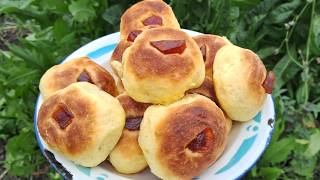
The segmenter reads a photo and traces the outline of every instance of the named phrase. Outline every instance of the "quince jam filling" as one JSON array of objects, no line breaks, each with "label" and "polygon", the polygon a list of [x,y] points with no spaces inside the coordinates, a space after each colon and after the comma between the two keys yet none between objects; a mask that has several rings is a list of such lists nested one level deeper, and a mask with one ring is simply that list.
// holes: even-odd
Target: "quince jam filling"
[{"label": "quince jam filling", "polygon": [[56,108],[52,115],[52,117],[59,125],[61,129],[65,129],[70,123],[71,125],[72,120],[74,117],[73,115],[67,108],[64,104],[59,104]]},{"label": "quince jam filling", "polygon": [[273,72],[271,71],[269,71],[264,82],[263,81],[263,85],[262,85],[265,90],[266,93],[271,94],[272,94],[272,91],[274,86],[275,80],[275,76]]},{"label": "quince jam filling", "polygon": [[145,26],[152,25],[160,25],[161,27],[162,23],[162,18],[158,16],[153,15],[153,16],[150,17],[144,20],[143,23]]},{"label": "quince jam filling", "polygon": [[208,150],[209,148],[210,143],[212,143],[214,137],[212,130],[210,128],[206,128],[196,136],[187,146],[187,148],[194,152],[203,152]]},{"label": "quince jam filling", "polygon": [[81,73],[77,79],[77,82],[88,82],[94,84],[91,79],[91,78],[86,70],[82,70],[84,71],[82,72]]},{"label": "quince jam filling", "polygon": [[177,54],[175,53],[181,54],[183,53],[186,47],[186,41],[184,40],[162,40],[158,41],[150,41],[151,46],[152,46],[161,52],[161,53],[166,54]]},{"label": "quince jam filling", "polygon": [[134,41],[139,34],[143,32],[140,30],[135,30],[131,32],[130,32],[127,38],[127,41],[135,42]]},{"label": "quince jam filling", "polygon": [[142,117],[138,117],[134,118],[127,118],[125,124],[125,128],[131,131],[135,131],[140,129],[140,125],[142,120]]}]

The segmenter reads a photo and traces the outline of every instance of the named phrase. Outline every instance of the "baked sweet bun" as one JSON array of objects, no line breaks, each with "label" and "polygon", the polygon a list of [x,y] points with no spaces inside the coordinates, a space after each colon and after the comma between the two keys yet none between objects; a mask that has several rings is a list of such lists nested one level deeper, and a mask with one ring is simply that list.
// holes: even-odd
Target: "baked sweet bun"
[{"label": "baked sweet bun", "polygon": [[123,56],[123,72],[122,82],[127,93],[134,99],[139,102],[158,104],[165,104],[170,103],[183,97],[185,92],[190,89],[195,88],[200,86],[204,80],[205,74],[205,69],[200,50],[194,40],[183,31],[170,28],[162,27],[148,30],[141,33],[132,45],[125,52]]},{"label": "baked sweet bun", "polygon": [[187,93],[188,94],[192,94],[194,93],[202,95],[207,97],[216,103],[217,103],[217,99],[215,94],[214,87],[212,79],[206,76],[204,81],[203,82],[200,87],[188,90]]},{"label": "baked sweet bun", "polygon": [[86,57],[80,57],[67,62],[62,64],[56,65],[47,70],[40,80],[39,88],[42,95],[44,99],[48,98],[51,95],[57,91],[66,87],[73,83],[83,81],[92,83],[113,96],[117,96],[118,94],[117,88],[114,80],[110,73],[100,66],[88,58]]},{"label": "baked sweet bun", "polygon": [[241,48],[234,45],[226,45],[217,52],[213,68],[214,72],[213,76],[214,86],[217,98],[221,107],[232,120],[241,121],[247,121],[253,118],[261,109],[266,97],[266,91],[263,85],[266,79],[267,72],[265,66],[256,54],[250,50]]},{"label": "baked sweet bun", "polygon": [[211,100],[203,96],[195,94],[191,94],[186,96],[182,99],[166,106],[162,105],[154,105],[149,107],[144,114],[140,129],[139,142],[152,173],[162,179],[170,180],[191,179],[204,171],[219,158],[225,148],[227,140],[227,122],[221,109]]},{"label": "baked sweet bun", "polygon": [[87,167],[92,167],[96,166],[105,160],[120,138],[125,122],[125,113],[121,105],[118,100],[96,86],[87,82],[78,82],[58,91],[44,101],[39,111],[37,125],[41,136],[48,145],[51,148],[63,154],[63,155],[77,164]]},{"label": "baked sweet bun", "polygon": [[138,2],[125,11],[121,18],[120,27],[120,35],[122,40],[134,41],[138,34],[145,30],[152,28],[161,27],[169,27],[177,29],[180,29],[180,26],[170,6],[161,0],[146,0]]},{"label": "baked sweet bun", "polygon": [[219,49],[225,45],[230,44],[232,43],[226,38],[215,35],[205,34],[203,35],[199,35],[192,38],[195,40],[199,47],[201,51],[203,57],[204,63],[205,61],[206,76],[212,79],[213,71],[213,64],[215,57],[216,54]]},{"label": "baked sweet bun", "polygon": [[[214,88],[213,81],[209,77],[205,77],[205,79],[203,83],[202,83],[200,87],[193,89],[188,90],[187,93],[188,94],[199,94],[205,96],[213,101],[219,106],[215,93]],[[230,132],[232,127],[232,121],[226,114],[225,117],[227,121],[227,131]]]},{"label": "baked sweet bun", "polygon": [[144,169],[148,166],[141,149],[138,143],[138,139],[141,120],[145,111],[150,104],[140,103],[135,101],[125,93],[123,93],[117,97],[119,101],[124,109],[126,113],[126,120],[125,127],[123,130],[122,135],[119,141],[115,147],[112,151],[109,156],[109,160],[113,166],[118,172],[127,174],[136,173]]}]

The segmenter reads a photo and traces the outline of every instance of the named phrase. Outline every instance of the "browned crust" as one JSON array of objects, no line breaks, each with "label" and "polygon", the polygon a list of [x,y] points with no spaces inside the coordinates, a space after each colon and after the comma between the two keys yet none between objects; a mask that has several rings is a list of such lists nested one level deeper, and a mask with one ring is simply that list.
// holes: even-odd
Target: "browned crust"
[{"label": "browned crust", "polygon": [[188,90],[187,93],[187,94],[191,94],[194,93],[202,95],[207,97],[213,101],[217,103],[217,100],[214,88],[213,80],[208,77],[205,77],[205,79],[203,83],[202,83],[200,87],[193,89]]},{"label": "browned crust", "polygon": [[58,65],[57,64],[56,68],[50,75],[48,79],[45,79],[45,84],[44,88],[45,88],[52,93],[68,86],[73,83],[77,82],[79,75],[85,70],[88,74],[93,83],[94,84],[111,95],[114,96],[118,95],[118,91],[114,80],[110,73],[100,66],[88,58],[86,57],[82,57],[70,61],[64,64]]},{"label": "browned crust", "polygon": [[[157,125],[155,134],[159,149],[157,152],[156,156],[160,161],[163,166],[167,167],[167,170],[172,174],[182,179],[190,179],[198,175],[203,171],[208,168],[209,165],[216,161],[223,151],[226,144],[227,136],[227,132],[226,121],[222,112],[217,106],[213,105],[213,102],[206,100],[198,100],[190,104],[182,105],[171,110],[170,112],[161,123]],[[206,151],[195,153],[191,152],[186,149],[187,145],[205,128],[209,128],[212,130],[214,139],[208,146],[208,150]]]},{"label": "browned crust", "polygon": [[111,59],[111,61],[117,61],[122,62],[122,56],[124,52],[127,48],[131,46],[132,42],[129,42],[125,40],[121,40],[113,52]]},{"label": "browned crust", "polygon": [[162,26],[166,26],[174,28],[179,28],[179,25],[170,6],[161,0],[144,0],[146,1],[141,1],[132,6],[124,12],[124,13],[121,18],[120,30],[121,38],[122,39],[127,39],[129,33],[135,30],[144,30],[156,27],[159,27],[159,25],[144,26],[143,22],[144,20],[149,17],[153,15],[161,17],[163,22]]},{"label": "browned crust", "polygon": [[246,49],[242,49],[242,58],[248,60],[243,62],[244,63],[246,63],[248,67],[246,68],[249,70],[248,73],[248,79],[247,77],[248,83],[252,89],[261,88],[263,88],[263,86],[262,86],[267,74],[266,68],[261,60],[255,53],[250,50]]},{"label": "browned crust", "polygon": [[[37,123],[39,130],[41,136],[50,147],[57,149],[63,153],[75,156],[84,152],[91,146],[95,132],[95,128],[94,128],[96,116],[94,107],[95,107],[94,103],[87,101],[86,97],[84,97],[78,89],[73,89],[66,92],[56,94],[50,97],[44,101],[39,111],[38,119],[38,123]],[[74,116],[72,122],[65,129],[61,129],[57,121],[51,117],[58,104],[64,104],[68,109]]]},{"label": "browned crust", "polygon": [[206,75],[208,77],[212,79],[213,74],[213,65],[215,57],[216,54],[219,49],[225,45],[230,44],[232,44],[230,42],[223,38],[219,36],[207,34],[203,35],[199,35],[192,38],[195,40],[199,47],[200,48],[203,46],[207,47],[206,48],[206,56],[204,60],[205,61]]},{"label": "browned crust", "polygon": [[[193,73],[195,65],[196,60],[193,58],[200,57],[200,50],[193,44],[194,40],[182,31],[170,28],[157,28],[144,31],[135,41],[135,42],[126,53],[128,53],[125,62],[129,72],[131,72],[133,76],[140,79],[158,77],[174,80],[172,81],[178,81],[187,78],[189,74]],[[186,48],[182,54],[163,54],[155,48],[151,46],[150,41],[156,41],[159,40],[186,40]]]},{"label": "browned crust", "polygon": [[117,98],[121,104],[126,114],[126,118],[131,118],[142,117],[145,111],[151,104],[138,102],[133,99],[125,93],[120,95]]}]

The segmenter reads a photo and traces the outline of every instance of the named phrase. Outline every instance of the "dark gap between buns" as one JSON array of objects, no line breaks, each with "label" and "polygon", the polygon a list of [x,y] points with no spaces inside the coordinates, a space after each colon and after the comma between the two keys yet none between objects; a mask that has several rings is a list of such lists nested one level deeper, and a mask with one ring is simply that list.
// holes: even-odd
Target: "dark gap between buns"
[{"label": "dark gap between buns", "polygon": [[204,62],[206,62],[206,57],[207,51],[206,53],[207,49],[206,45],[204,45],[200,47],[200,49],[203,59]]}]

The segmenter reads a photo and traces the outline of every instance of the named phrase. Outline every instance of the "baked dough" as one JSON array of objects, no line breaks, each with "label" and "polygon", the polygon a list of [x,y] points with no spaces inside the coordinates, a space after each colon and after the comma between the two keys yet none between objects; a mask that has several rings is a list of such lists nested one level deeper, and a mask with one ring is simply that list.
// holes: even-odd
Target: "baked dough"
[{"label": "baked dough", "polygon": [[145,0],[139,2],[135,4],[125,11],[121,18],[120,25],[120,32],[121,40],[127,40],[130,33],[134,31],[143,31],[151,28],[162,27],[169,27],[177,29],[180,29],[180,26],[170,6],[161,0]]},{"label": "baked dough", "polygon": [[143,118],[140,129],[139,142],[152,173],[162,179],[170,180],[191,179],[204,171],[219,158],[225,148],[227,140],[227,122],[221,109],[211,100],[203,96],[195,94],[191,94],[176,102],[166,106],[160,105],[154,105],[149,107],[146,111]]},{"label": "baked dough", "polygon": [[117,98],[126,112],[126,124],[123,130],[122,135],[119,141],[115,147],[112,151],[109,156],[109,160],[113,166],[118,172],[126,174],[136,173],[143,170],[148,166],[141,149],[138,143],[138,139],[141,120],[146,109],[151,104],[140,103],[135,101],[125,93],[123,93],[117,97]]},{"label": "baked dough", "polygon": [[107,71],[102,67],[86,57],[80,57],[67,62],[62,64],[56,65],[47,70],[40,80],[39,88],[42,95],[43,99],[47,98],[57,91],[66,87],[73,83],[83,81],[89,82],[96,85],[100,88],[113,96],[117,96],[118,94],[117,88],[115,82],[113,78],[108,71]]},{"label": "baked dough", "polygon": [[39,111],[37,124],[41,136],[51,149],[56,150],[75,163],[87,167],[92,167],[96,166],[105,160],[120,138],[125,122],[125,113],[121,105],[118,100],[94,85],[86,82],[78,82],[58,91],[43,102]]},{"label": "baked dough", "polygon": [[250,50],[241,48],[234,45],[226,45],[217,52],[213,68],[214,72],[213,76],[214,86],[217,98],[221,107],[232,120],[241,121],[247,121],[252,119],[261,109],[266,97],[265,91],[262,85],[266,77],[266,69],[264,65],[257,55]]},{"label": "baked dough", "polygon": [[195,40],[199,47],[201,51],[203,57],[204,63],[205,61],[206,76],[212,79],[213,69],[213,65],[215,57],[216,54],[219,49],[225,45],[230,44],[232,44],[227,38],[209,34],[205,34],[203,35],[199,35],[192,38]]},{"label": "baked dough", "polygon": [[[167,104],[177,100],[183,97],[185,92],[190,89],[195,88],[200,86],[204,80],[205,74],[204,62],[203,62],[200,50],[194,40],[183,31],[170,28],[161,27],[147,30],[140,34],[132,45],[125,52],[123,56],[123,63],[122,82],[127,93],[134,99],[139,102],[158,104]],[[173,52],[163,52],[151,44],[155,42],[181,43],[177,53]],[[180,47],[184,47],[182,53]]]}]

